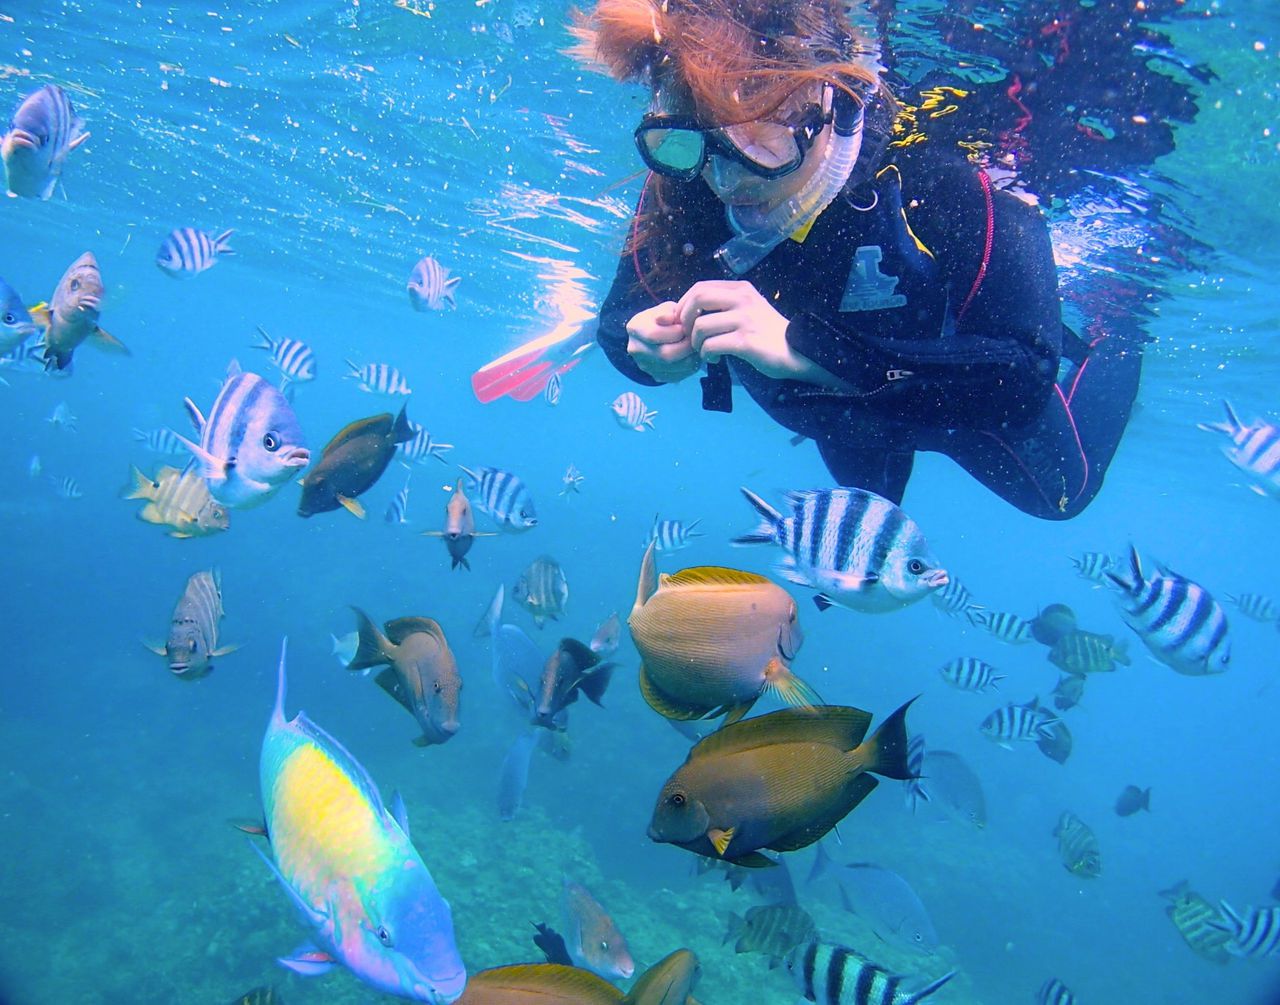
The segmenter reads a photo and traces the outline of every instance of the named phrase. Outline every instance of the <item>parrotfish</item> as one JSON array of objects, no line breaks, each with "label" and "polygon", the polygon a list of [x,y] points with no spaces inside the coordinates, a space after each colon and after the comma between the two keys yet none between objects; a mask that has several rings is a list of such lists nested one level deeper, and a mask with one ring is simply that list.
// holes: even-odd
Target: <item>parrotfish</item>
[{"label": "parrotfish", "polygon": [[70,265],[61,278],[48,305],[39,305],[31,309],[31,317],[45,329],[43,337],[43,356],[46,369],[64,371],[70,368],[75,350],[89,338],[100,348],[127,355],[129,351],[123,344],[101,328],[99,322],[104,287],[96,257],[90,252],[86,252]]},{"label": "parrotfish", "polygon": [[299,516],[306,518],[318,513],[344,508],[362,520],[365,516],[365,509],[355,498],[375,485],[394,456],[396,444],[412,439],[413,432],[403,407],[398,416],[385,413],[352,422],[337,433],[324,448],[320,459],[302,481],[302,494],[297,511]]},{"label": "parrotfish", "polygon": [[315,945],[306,945],[279,962],[302,975],[322,974],[339,962],[372,987],[400,997],[442,1005],[459,1000],[468,977],[455,943],[451,911],[410,839],[406,809],[397,794],[389,811],[368,773],[342,745],[300,711],[293,720],[285,720],[286,663],[282,644],[276,700],[261,750],[260,775],[265,826],[275,861],[260,853],[314,933]]},{"label": "parrotfish", "polygon": [[207,419],[189,397],[184,402],[199,438],[199,444],[182,437],[182,443],[193,454],[197,470],[206,482],[213,498],[232,508],[249,508],[266,502],[311,461],[293,408],[279,390],[257,374],[242,370],[234,359]]},{"label": "parrotfish", "polygon": [[634,973],[634,964],[626,940],[609,914],[585,887],[566,878],[563,882],[562,898],[565,929],[565,946],[574,964],[608,979],[627,979]]},{"label": "parrotfish", "polygon": [[43,86],[26,97],[14,113],[8,130],[0,141],[0,158],[4,161],[8,191],[14,195],[47,200],[52,196],[69,153],[90,137],[62,87],[50,84]]}]

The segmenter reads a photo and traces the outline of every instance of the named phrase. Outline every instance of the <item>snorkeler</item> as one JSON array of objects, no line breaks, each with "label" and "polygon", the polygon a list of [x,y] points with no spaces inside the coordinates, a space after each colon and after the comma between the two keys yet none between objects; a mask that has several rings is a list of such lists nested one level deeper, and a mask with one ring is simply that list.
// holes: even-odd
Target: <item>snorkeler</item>
[{"label": "snorkeler", "polygon": [[854,29],[840,0],[780,4],[769,0],[600,0],[593,11],[575,15],[576,56],[623,81],[642,81],[652,89],[652,104],[634,132],[639,153],[650,170],[613,285],[600,312],[597,340],[617,369],[639,384],[676,383],[702,371],[703,408],[729,412],[735,380],[776,422],[815,443],[834,480],[901,501],[918,450],[943,452],[1006,501],[1037,517],[1064,520],[1082,511],[1096,494],[1128,420],[1140,376],[1141,341],[1117,338],[1080,339],[1063,326],[1056,271],[1048,230],[1038,209],[992,185],[989,175],[939,144],[893,143],[898,104],[878,77],[874,46]]}]

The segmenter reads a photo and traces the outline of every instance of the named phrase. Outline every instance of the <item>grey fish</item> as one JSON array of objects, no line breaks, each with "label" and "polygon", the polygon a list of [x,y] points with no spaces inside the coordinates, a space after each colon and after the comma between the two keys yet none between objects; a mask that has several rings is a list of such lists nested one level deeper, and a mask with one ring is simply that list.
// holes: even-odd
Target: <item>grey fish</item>
[{"label": "grey fish", "polygon": [[1058,841],[1059,856],[1064,867],[1074,875],[1084,878],[1095,878],[1101,874],[1100,849],[1097,839],[1092,831],[1080,818],[1070,811],[1063,811],[1052,833]]},{"label": "grey fish", "polygon": [[1063,604],[1052,604],[1045,608],[1030,622],[1032,635],[1036,642],[1053,647],[1061,637],[1075,631],[1077,627],[1076,617],[1071,608]]},{"label": "grey fish", "polygon": [[451,559],[451,569],[463,568],[469,571],[471,567],[467,557],[476,537],[493,536],[488,532],[477,533],[470,502],[463,488],[463,480],[459,478],[445,508],[445,521],[441,531],[425,531],[424,536],[437,536],[443,539]]},{"label": "grey fish", "polygon": [[536,625],[541,629],[547,619],[558,620],[564,612],[570,590],[563,569],[554,558],[544,555],[537,558],[521,573],[514,586],[512,597],[530,612]]},{"label": "grey fish", "polygon": [[234,230],[227,230],[215,236],[192,227],[174,229],[163,241],[157,253],[156,264],[161,271],[173,278],[184,278],[192,276],[212,268],[220,256],[236,254],[228,242]]},{"label": "grey fish", "polygon": [[492,671],[495,684],[515,702],[518,708],[529,714],[533,713],[536,695],[539,691],[545,660],[537,647],[522,629],[514,625],[497,625],[491,633],[492,657]]},{"label": "grey fish", "polygon": [[365,518],[365,510],[356,497],[371,488],[382,476],[394,455],[396,445],[411,436],[406,413],[403,407],[397,417],[385,413],[355,421],[338,432],[325,447],[318,462],[308,471],[302,482],[302,492],[297,511],[299,516],[306,518],[318,513],[344,508],[360,519]]},{"label": "grey fish", "polygon": [[1219,910],[1203,897],[1191,889],[1185,880],[1171,888],[1160,892],[1160,896],[1170,901],[1166,913],[1188,946],[1201,957],[1222,965],[1229,963],[1231,956],[1226,945],[1233,939]]},{"label": "grey fish", "polygon": [[838,888],[843,908],[863,918],[881,940],[900,950],[931,954],[937,949],[939,942],[937,932],[923,903],[907,881],[895,872],[871,863],[850,863],[842,867],[828,856],[823,846],[819,843],[817,855],[809,876],[809,882],[830,875]]},{"label": "grey fish", "polygon": [[1051,978],[1042,985],[1037,994],[1036,1001],[1037,1005],[1075,1005],[1076,1000],[1073,992],[1058,978]]},{"label": "grey fish", "polygon": [[932,995],[956,975],[954,970],[911,993],[903,985],[903,979],[877,966],[853,950],[842,946],[815,941],[793,951],[786,963],[796,985],[806,999],[820,1005],[912,1005]]},{"label": "grey fish", "polygon": [[1080,675],[1101,672],[1114,672],[1119,664],[1128,666],[1131,662],[1127,650],[1127,643],[1123,641],[1117,642],[1112,635],[1095,633],[1082,630],[1072,630],[1062,634],[1053,645],[1047,657],[1050,662],[1066,673]]},{"label": "grey fish", "polygon": [[983,829],[987,819],[985,795],[980,778],[959,754],[945,750],[927,750],[923,756],[920,783],[928,794],[929,801],[953,819]]},{"label": "grey fish", "polygon": [[1010,742],[1031,742],[1046,734],[1057,718],[1040,706],[1037,698],[1026,704],[1008,704],[991,713],[981,724],[980,732],[1007,749]]},{"label": "grey fish", "polygon": [[500,771],[498,797],[499,818],[509,822],[517,816],[522,805],[533,752],[538,742],[538,732],[530,727],[519,734],[505,753]]},{"label": "grey fish", "polygon": [[733,941],[735,953],[756,953],[770,958],[770,970],[784,959],[792,950],[817,938],[817,929],[810,915],[797,905],[754,905],[742,916],[730,911],[726,934],[721,943]]},{"label": "grey fish", "polygon": [[47,84],[26,96],[13,114],[8,129],[0,140],[0,158],[5,166],[7,190],[18,196],[47,200],[52,196],[69,153],[89,138],[83,120],[75,111],[64,89],[57,85]]},{"label": "grey fish", "polygon": [[1073,737],[1066,723],[1061,720],[1055,720],[1036,739],[1037,748],[1042,754],[1060,764],[1065,764],[1073,749]]},{"label": "grey fish", "polygon": [[147,648],[159,655],[168,657],[171,673],[183,679],[193,680],[207,675],[212,669],[212,659],[229,654],[238,646],[219,646],[219,624],[224,615],[219,569],[194,573],[189,579],[174,609],[165,646],[147,644]]},{"label": "grey fish", "polygon": [[1149,577],[1144,574],[1136,548],[1131,548],[1129,570],[1126,574],[1110,573],[1110,577],[1124,591],[1120,601],[1122,617],[1159,661],[1181,674],[1197,676],[1226,672],[1230,664],[1230,642],[1226,615],[1208,591],[1198,584],[1167,570],[1161,570]]},{"label": "grey fish", "polygon": [[620,643],[621,631],[621,621],[618,613],[614,612],[598,625],[589,643],[589,648],[602,658],[607,658],[615,653]]},{"label": "grey fish", "polygon": [[46,369],[65,371],[71,367],[75,350],[89,338],[100,348],[126,355],[130,352],[121,342],[102,329],[99,323],[105,289],[97,261],[92,252],[86,252],[70,265],[59,281],[48,307],[33,309],[31,316],[43,329],[43,355]]},{"label": "grey fish", "polygon": [[1280,954],[1280,907],[1274,906],[1261,908],[1253,907],[1238,912],[1224,900],[1220,902],[1222,917],[1214,924],[1230,933],[1231,939],[1226,945],[1227,951],[1236,956],[1250,958],[1268,957]]},{"label": "grey fish", "polygon": [[1061,675],[1052,693],[1055,708],[1065,711],[1078,705],[1084,694],[1086,677],[1069,673]]},{"label": "grey fish", "polygon": [[478,467],[473,470],[463,467],[461,469],[471,482],[471,487],[477,491],[475,506],[496,521],[501,529],[516,532],[527,530],[537,525],[536,509],[531,494],[521,479],[509,472],[490,467]]},{"label": "grey fish", "polygon": [[1126,817],[1134,814],[1141,810],[1150,811],[1150,787],[1143,789],[1134,785],[1128,785],[1122,791],[1115,804],[1115,811],[1119,816]]},{"label": "grey fish", "polygon": [[867,613],[900,609],[947,585],[948,575],[934,557],[918,525],[892,502],[866,490],[845,488],[786,492],[784,497],[790,514],[786,517],[748,489],[740,489],[761,519],[755,531],[735,538],[733,544],[775,543],[786,553],[778,572],[790,581],[816,589],[815,602],[821,611],[838,604]]},{"label": "grey fish", "polygon": [[456,290],[461,281],[461,277],[450,277],[450,271],[430,256],[425,256],[414,265],[407,284],[408,295],[412,308],[417,311],[440,310],[447,304],[451,308],[456,308]]},{"label": "grey fish", "polygon": [[17,291],[0,277],[0,354],[7,353],[18,346],[37,331],[37,327]]}]

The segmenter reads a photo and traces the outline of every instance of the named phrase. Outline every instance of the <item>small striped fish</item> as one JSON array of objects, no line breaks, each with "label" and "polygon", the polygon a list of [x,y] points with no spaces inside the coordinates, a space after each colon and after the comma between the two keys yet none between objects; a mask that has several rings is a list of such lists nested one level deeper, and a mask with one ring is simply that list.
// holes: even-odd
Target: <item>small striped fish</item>
[{"label": "small striped fish", "polygon": [[817,1005],[912,1005],[932,995],[955,976],[954,970],[914,992],[908,992],[902,985],[902,979],[875,965],[851,949],[837,945],[815,941],[793,951],[787,958],[786,965],[803,996]]},{"label": "small striped fish", "polygon": [[444,267],[432,257],[426,256],[416,263],[411,272],[407,285],[408,294],[412,308],[418,311],[439,310],[445,306],[456,307],[456,290],[461,281],[461,277],[450,277],[450,270]]},{"label": "small striped fish", "polygon": [[644,402],[635,392],[627,391],[619,395],[610,405],[618,424],[624,428],[639,432],[654,428],[653,420],[658,413],[647,409]]},{"label": "small striped fish", "polygon": [[549,406],[554,406],[558,405],[561,399],[562,391],[562,378],[558,372],[553,372],[545,386],[543,395],[545,403]]},{"label": "small striped fish", "polygon": [[984,628],[997,639],[1008,644],[1025,644],[1034,639],[1032,622],[1012,613],[972,609],[966,613],[969,621],[976,626]]},{"label": "small striped fish", "polygon": [[1260,420],[1247,425],[1241,422],[1229,403],[1223,402],[1228,421],[1222,423],[1201,423],[1198,428],[1223,433],[1232,441],[1222,449],[1227,458],[1252,481],[1250,489],[1261,495],[1280,498],[1280,427]]},{"label": "small striped fish", "polygon": [[146,503],[136,516],[143,521],[170,528],[170,536],[180,539],[205,536],[227,530],[229,526],[229,515],[226,509],[213,499],[204,480],[194,468],[183,470],[167,465],[160,467],[152,478],[133,467],[133,486],[122,493],[124,499],[144,499]]},{"label": "small striped fish", "polygon": [[386,523],[401,524],[408,524],[407,510],[410,488],[410,480],[407,476],[404,486],[394,497],[388,505],[384,518]]},{"label": "small striped fish", "polygon": [[1244,593],[1237,595],[1226,594],[1227,601],[1236,607],[1247,617],[1262,622],[1275,622],[1280,615],[1280,610],[1270,598],[1259,594],[1251,593]]},{"label": "small striped fish", "polygon": [[1070,559],[1078,575],[1082,578],[1104,585],[1110,585],[1107,574],[1118,567],[1117,561],[1109,554],[1096,551],[1087,551],[1078,556]]},{"label": "small striped fish", "polygon": [[531,613],[537,626],[541,628],[547,618],[558,621],[565,608],[570,590],[561,565],[553,558],[544,555],[538,557],[521,573],[514,586],[512,597]]},{"label": "small striped fish", "polygon": [[288,385],[308,382],[314,380],[316,375],[316,365],[313,351],[305,342],[285,337],[273,338],[259,325],[257,331],[259,340],[253,347],[266,351],[272,363],[282,374],[281,391],[286,390]]},{"label": "small striped fish", "polygon": [[1037,1005],[1075,1005],[1076,1000],[1072,991],[1058,978],[1050,978],[1039,989],[1036,1000]]},{"label": "small striped fish", "polygon": [[62,429],[72,433],[77,431],[77,419],[66,402],[61,402],[56,406],[46,421],[56,428]]},{"label": "small striped fish", "polygon": [[177,435],[165,426],[150,430],[143,430],[136,428],[132,430],[135,441],[143,445],[145,449],[153,453],[164,455],[176,455],[186,453],[186,449]]},{"label": "small striped fish", "polygon": [[904,782],[907,804],[914,811],[920,801],[928,802],[931,798],[923,783],[923,767],[926,750],[926,742],[923,734],[915,734],[909,738],[907,761],[909,774],[913,776]]},{"label": "small striped fish", "polygon": [[817,939],[818,932],[811,916],[798,905],[773,904],[752,906],[742,917],[730,911],[726,935],[722,942],[734,941],[735,953],[757,953],[775,960],[784,960],[792,950]]},{"label": "small striped fish", "polygon": [[56,495],[63,499],[72,500],[83,498],[84,493],[77,481],[72,476],[65,476],[60,479],[50,475],[50,481]]},{"label": "small striped fish", "polygon": [[220,256],[235,254],[228,242],[234,230],[227,230],[216,236],[191,227],[184,227],[173,230],[162,243],[156,257],[156,265],[165,273],[174,278],[190,277],[212,268]]},{"label": "small striped fish", "polygon": [[858,611],[883,612],[901,608],[946,585],[950,578],[935,559],[918,525],[895,504],[874,493],[854,488],[786,492],[784,498],[791,515],[785,517],[758,496],[743,487],[742,492],[761,517],[754,531],[734,539],[733,544],[771,543],[780,546],[787,555],[778,571],[787,580],[819,590],[814,600],[821,611],[836,603]]},{"label": "small striped fish", "polygon": [[1221,607],[1203,587],[1163,568],[1150,578],[1145,577],[1136,548],[1131,548],[1128,574],[1108,573],[1125,594],[1120,599],[1122,617],[1157,659],[1178,673],[1195,676],[1226,672],[1230,663],[1230,645],[1227,618]]},{"label": "small striped fish", "polygon": [[1065,868],[1074,875],[1084,878],[1096,878],[1101,874],[1100,849],[1096,837],[1090,828],[1071,811],[1063,811],[1052,835],[1058,839],[1059,856]]},{"label": "small striped fish", "polygon": [[1007,748],[1010,742],[1030,742],[1051,734],[1051,726],[1059,720],[1047,710],[1040,707],[1037,698],[1024,705],[1010,704],[995,710],[981,723],[980,732]]},{"label": "small striped fish", "polygon": [[936,607],[948,616],[955,617],[966,614],[971,610],[982,610],[981,606],[974,603],[970,592],[958,579],[951,577],[945,585],[931,594],[931,599]]},{"label": "small striped fish", "polygon": [[672,552],[686,548],[692,543],[691,538],[704,536],[695,529],[701,521],[701,517],[686,525],[679,520],[670,519],[662,520],[656,513],[649,537],[645,542],[654,541],[657,552]]},{"label": "small striped fish", "polygon": [[1280,953],[1280,907],[1255,908],[1251,907],[1242,912],[1235,911],[1226,901],[1219,901],[1223,917],[1216,924],[1231,935],[1231,940],[1226,947],[1232,955],[1253,958],[1273,956]]},{"label": "small striped fish", "polygon": [[470,481],[469,489],[478,493],[474,497],[476,507],[494,519],[503,530],[520,531],[529,529],[537,525],[536,509],[530,492],[521,479],[512,473],[492,467],[478,467],[473,470],[460,467]]},{"label": "small striped fish", "polygon": [[562,477],[562,487],[558,495],[564,496],[570,493],[581,493],[581,483],[585,480],[585,476],[571,463]]},{"label": "small striped fish", "polygon": [[46,369],[45,360],[45,345],[42,333],[26,339],[0,356],[0,367],[5,368],[7,372],[40,376],[65,377],[69,376],[66,370]]},{"label": "small striped fish", "polygon": [[980,693],[997,689],[997,682],[1008,676],[996,673],[993,666],[975,657],[959,657],[943,665],[939,671],[943,679],[958,689]]},{"label": "small striped fish", "polygon": [[420,463],[432,457],[444,464],[449,464],[442,455],[453,449],[453,445],[434,441],[425,427],[411,421],[409,424],[414,434],[409,440],[397,444],[396,448],[400,455],[401,463],[410,466],[415,463]]},{"label": "small striped fish", "polygon": [[8,130],[0,141],[0,157],[3,161],[8,189],[15,195],[46,200],[52,196],[68,155],[89,137],[82,119],[76,113],[65,91],[58,85],[44,85],[23,99],[13,115]]},{"label": "small striped fish", "polygon": [[1188,946],[1199,955],[1213,962],[1224,965],[1231,961],[1228,945],[1232,940],[1232,934],[1220,911],[1199,894],[1190,889],[1189,884],[1184,880],[1172,888],[1159,892],[1161,896],[1171,901],[1166,913]]},{"label": "small striped fish", "polygon": [[364,392],[390,396],[406,396],[412,393],[405,378],[396,368],[384,363],[369,363],[362,366],[347,360],[349,371],[345,378],[355,380]]},{"label": "small striped fish", "polygon": [[185,679],[197,679],[212,671],[212,659],[234,652],[237,646],[219,646],[219,626],[224,614],[219,569],[214,569],[197,572],[190,577],[174,609],[166,643],[163,647],[148,645],[157,655],[168,657],[171,673]]},{"label": "small striped fish", "polygon": [[1047,658],[1053,664],[1068,674],[1082,675],[1099,672],[1114,672],[1119,664],[1128,666],[1132,663],[1127,652],[1127,641],[1117,642],[1113,636],[1079,630],[1064,634],[1051,648]]}]

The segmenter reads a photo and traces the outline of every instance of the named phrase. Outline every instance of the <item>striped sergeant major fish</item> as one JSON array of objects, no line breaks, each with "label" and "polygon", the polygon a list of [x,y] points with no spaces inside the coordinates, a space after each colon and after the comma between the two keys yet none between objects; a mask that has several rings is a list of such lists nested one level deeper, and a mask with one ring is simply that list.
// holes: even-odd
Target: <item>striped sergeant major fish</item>
[{"label": "striped sergeant major fish", "polygon": [[1028,704],[1009,704],[994,711],[981,723],[980,732],[1008,750],[1010,742],[1032,742],[1051,735],[1051,727],[1060,720],[1050,712],[1039,705],[1038,698],[1033,698]]},{"label": "striped sergeant major fish", "polygon": [[144,430],[136,428],[132,430],[134,440],[142,445],[147,451],[162,455],[178,455],[186,453],[186,449],[178,435],[166,427],[160,427],[149,430]]},{"label": "striped sergeant major fish", "polygon": [[1032,622],[1017,615],[1009,612],[990,611],[979,609],[972,609],[965,613],[971,624],[985,629],[998,640],[1010,644],[1024,644],[1034,640],[1034,636]]},{"label": "striped sergeant major fish", "polygon": [[1073,992],[1058,978],[1049,978],[1039,989],[1036,999],[1036,1005],[1075,1005],[1076,999]]},{"label": "striped sergeant major fish", "polygon": [[27,339],[36,333],[37,328],[19,293],[0,277],[0,353],[8,353],[19,346]]},{"label": "striped sergeant major fish", "polygon": [[56,495],[65,500],[74,500],[82,498],[84,494],[82,489],[76,479],[70,476],[65,476],[61,478],[50,476],[49,480]]},{"label": "striped sergeant major fish", "polygon": [[195,467],[206,482],[214,499],[231,508],[247,508],[262,504],[296,476],[311,460],[293,409],[282,393],[259,375],[242,370],[233,359],[207,419],[189,397],[183,400],[200,442],[179,438],[193,456]]},{"label": "striped sergeant major fish", "polygon": [[686,525],[679,520],[669,519],[663,520],[656,513],[650,533],[645,543],[654,542],[657,552],[671,552],[681,550],[691,545],[692,538],[704,536],[695,529],[701,521],[701,517]]},{"label": "striped sergeant major fish", "polygon": [[406,477],[405,484],[396,494],[388,505],[384,518],[386,523],[397,524],[408,524],[407,510],[410,488],[410,476]]},{"label": "striped sergeant major fish", "polygon": [[1106,575],[1120,565],[1112,555],[1097,551],[1086,551],[1079,555],[1070,558],[1077,573],[1080,577],[1102,585],[1111,585]]},{"label": "striped sergeant major fish", "polygon": [[147,649],[169,660],[169,668],[176,677],[192,680],[205,676],[212,670],[212,659],[231,653],[238,646],[219,646],[219,626],[224,614],[219,570],[198,571],[190,577],[173,611],[167,639],[164,645],[144,643]]},{"label": "striped sergeant major fish", "polygon": [[942,678],[956,688],[979,693],[997,689],[997,682],[1008,676],[996,673],[993,666],[975,657],[960,657],[950,661],[938,669]]},{"label": "striped sergeant major fish", "polygon": [[923,767],[926,750],[926,742],[923,734],[915,734],[910,737],[908,745],[907,764],[911,777],[904,781],[904,786],[907,805],[914,812],[919,802],[929,802],[931,797],[923,784]]},{"label": "striped sergeant major fish", "polygon": [[653,410],[649,410],[636,392],[628,391],[622,393],[609,404],[619,425],[624,428],[639,432],[654,428],[653,420],[658,413]]},{"label": "striped sergeant major fish", "polygon": [[440,310],[447,304],[450,308],[456,308],[456,290],[461,281],[461,277],[450,277],[450,271],[430,256],[425,256],[414,265],[407,284],[407,289],[411,305],[415,311]]},{"label": "striped sergeant major fish", "polygon": [[562,378],[559,372],[553,372],[549,378],[544,390],[543,397],[546,404],[553,407],[560,403],[562,392]]},{"label": "striped sergeant major fish", "polygon": [[369,363],[362,365],[346,360],[349,371],[344,378],[355,380],[363,392],[391,396],[406,396],[412,394],[406,379],[396,368],[384,363]]},{"label": "striped sergeant major fish", "polygon": [[1100,848],[1096,837],[1093,832],[1080,818],[1070,811],[1063,811],[1052,833],[1057,838],[1059,855],[1064,867],[1074,875],[1084,878],[1097,878],[1101,873]]},{"label": "striped sergeant major fish", "polygon": [[1241,422],[1230,404],[1224,401],[1227,420],[1222,423],[1200,423],[1199,428],[1224,434],[1231,442],[1223,447],[1224,455],[1250,479],[1252,492],[1280,499],[1280,427],[1258,419],[1247,425]]},{"label": "striped sergeant major fish", "polygon": [[409,440],[396,444],[402,465],[409,466],[433,457],[441,463],[448,464],[443,455],[454,448],[453,444],[438,442],[433,439],[428,431],[421,425],[411,421],[409,425],[413,435]]},{"label": "striped sergeant major fish", "polygon": [[261,798],[271,857],[256,849],[312,931],[315,942],[279,962],[302,975],[320,975],[340,963],[368,985],[395,996],[442,1005],[458,1001],[468,978],[455,942],[451,910],[410,838],[407,811],[398,794],[388,809],[367,770],[335,739],[300,711],[292,720],[285,720],[286,646],[282,642],[275,702],[262,744],[260,759]]},{"label": "striped sergeant major fish", "polygon": [[517,532],[527,530],[537,525],[538,520],[532,495],[523,481],[511,472],[491,467],[479,467],[472,469],[460,466],[469,481],[469,489],[477,494],[473,496],[476,508],[487,514],[504,530]]},{"label": "striped sergeant major fish", "polygon": [[1280,618],[1280,610],[1270,598],[1256,593],[1243,593],[1238,595],[1226,594],[1227,602],[1238,608],[1247,617],[1262,622],[1272,622]]},{"label": "striped sergeant major fish", "polygon": [[221,256],[235,255],[228,242],[234,231],[229,229],[215,236],[192,227],[181,227],[173,230],[162,242],[155,258],[157,267],[168,276],[179,279],[196,275],[213,267]]},{"label": "striped sergeant major fish", "polygon": [[950,617],[957,617],[972,610],[981,610],[982,606],[974,603],[970,592],[958,578],[949,577],[948,582],[943,586],[930,594],[930,598],[938,609]]},{"label": "striped sergeant major fish", "polygon": [[78,420],[66,402],[60,402],[54,409],[46,421],[54,427],[63,429],[69,432],[76,432],[78,427]]},{"label": "striped sergeant major fish", "polygon": [[1188,946],[1201,957],[1222,965],[1228,964],[1231,955],[1227,944],[1232,941],[1232,934],[1223,923],[1224,919],[1219,910],[1203,897],[1191,889],[1188,882],[1184,880],[1171,888],[1160,892],[1160,896],[1170,901],[1166,913]]},{"label": "striped sergeant major fish", "polygon": [[1122,618],[1136,633],[1156,659],[1183,675],[1199,676],[1225,672],[1230,666],[1230,644],[1227,618],[1221,607],[1206,589],[1193,581],[1158,566],[1156,574],[1148,578],[1144,573],[1136,548],[1131,547],[1129,572],[1108,574],[1124,593],[1119,599]]},{"label": "striped sergeant major fish", "polygon": [[755,530],[732,540],[734,544],[773,543],[786,552],[778,573],[790,581],[819,590],[814,599],[820,611],[835,604],[870,613],[890,611],[909,605],[950,582],[947,572],[939,566],[917,524],[892,502],[866,490],[851,488],[786,492],[784,498],[791,515],[785,516],[746,488],[740,489],[761,519]]},{"label": "striped sergeant major fish", "polygon": [[906,991],[902,979],[875,965],[851,949],[838,945],[815,941],[791,951],[785,964],[804,998],[819,1005],[913,1005],[932,995],[955,976],[955,970],[913,992]]},{"label": "striped sergeant major fish", "polygon": [[48,84],[25,96],[12,117],[8,129],[0,140],[0,157],[3,161],[8,191],[15,195],[46,200],[51,197],[60,178],[68,154],[82,144],[90,135],[84,128],[84,121],[75,111],[64,89],[57,85]]},{"label": "striped sergeant major fish", "polygon": [[271,362],[282,375],[280,389],[288,395],[293,385],[313,381],[316,376],[316,364],[313,350],[304,342],[286,337],[273,338],[259,325],[257,331],[259,341],[252,346],[267,352]]},{"label": "striped sergeant major fish", "polygon": [[578,470],[574,464],[570,463],[562,478],[562,487],[558,495],[565,496],[571,493],[581,493],[580,486],[586,477]]},{"label": "striped sergeant major fish", "polygon": [[1241,912],[1234,909],[1225,901],[1220,901],[1222,917],[1214,924],[1230,934],[1231,940],[1226,945],[1226,950],[1234,956],[1255,958],[1272,956],[1280,954],[1280,907],[1255,908],[1251,907]]}]

